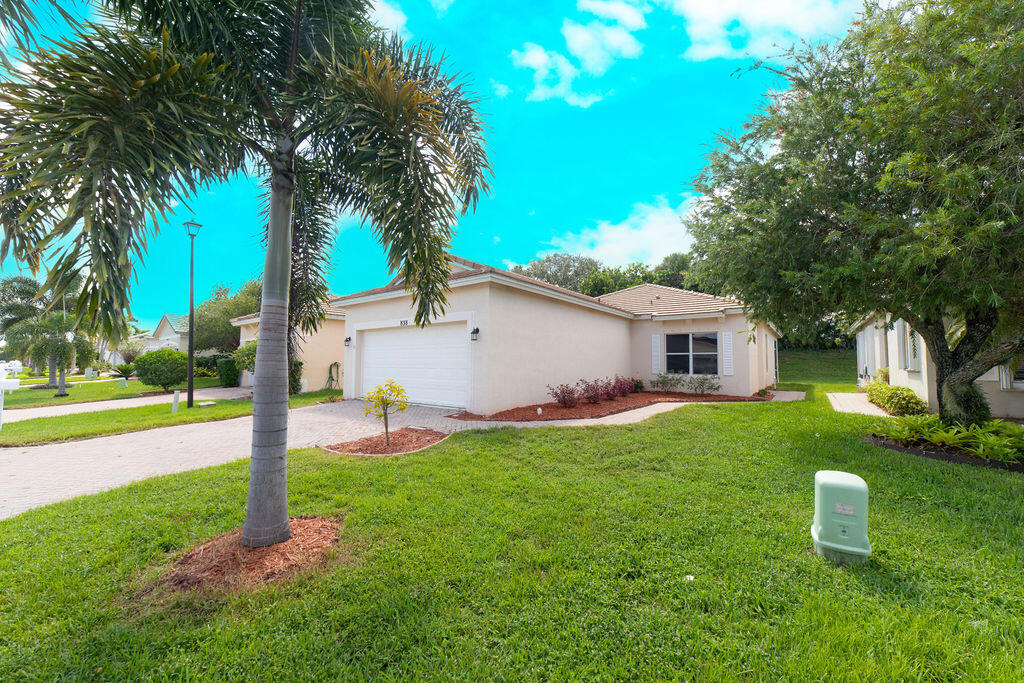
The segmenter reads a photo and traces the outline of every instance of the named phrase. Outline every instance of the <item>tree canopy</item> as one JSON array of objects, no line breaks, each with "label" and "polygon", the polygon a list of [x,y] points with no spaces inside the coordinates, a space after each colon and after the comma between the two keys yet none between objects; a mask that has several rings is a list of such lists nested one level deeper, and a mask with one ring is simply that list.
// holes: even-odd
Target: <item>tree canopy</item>
[{"label": "tree canopy", "polygon": [[236,292],[231,293],[228,287],[220,286],[215,288],[211,297],[195,308],[195,349],[200,350],[212,349],[229,353],[238,347],[240,331],[229,322],[233,318],[258,312],[260,308],[261,283],[258,279],[249,281],[240,286]]},{"label": "tree canopy", "polygon": [[975,423],[989,413],[974,379],[1024,348],[1024,164],[1024,97],[1024,11],[1012,0],[922,0],[884,9],[872,6],[842,41],[790,51],[788,67],[778,72],[784,87],[769,96],[765,109],[751,118],[741,136],[723,135],[695,185],[702,195],[687,225],[696,238],[699,278],[720,284],[745,302],[757,316],[790,328],[828,312],[842,311],[851,316],[878,311],[906,320],[924,339],[936,365],[940,405],[945,418]]},{"label": "tree canopy", "polygon": [[622,267],[608,266],[591,257],[560,253],[549,254],[524,266],[513,266],[512,271],[594,297],[644,283],[654,283],[679,288],[693,287],[687,276],[691,263],[691,256],[683,251],[667,255],[658,266],[652,267],[638,262]]}]

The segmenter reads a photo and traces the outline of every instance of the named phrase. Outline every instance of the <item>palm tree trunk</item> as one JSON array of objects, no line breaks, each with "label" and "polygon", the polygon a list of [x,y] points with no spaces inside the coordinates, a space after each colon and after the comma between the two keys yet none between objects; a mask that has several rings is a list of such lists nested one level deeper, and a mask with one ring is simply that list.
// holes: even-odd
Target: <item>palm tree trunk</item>
[{"label": "palm tree trunk", "polygon": [[51,387],[57,387],[57,374],[56,361],[55,356],[51,355],[47,357],[48,373],[48,385]]},{"label": "palm tree trunk", "polygon": [[58,390],[54,397],[62,397],[67,395],[66,388],[66,373],[63,367],[59,369]]},{"label": "palm tree trunk", "polygon": [[247,509],[242,535],[242,544],[251,547],[266,546],[289,540],[290,532],[287,501],[286,458],[288,410],[288,356],[287,352],[288,304],[290,273],[292,209],[294,190],[294,149],[291,140],[282,139],[278,143],[272,171],[270,205],[265,266],[263,282],[258,343],[255,364],[255,384],[253,396],[253,435]]}]

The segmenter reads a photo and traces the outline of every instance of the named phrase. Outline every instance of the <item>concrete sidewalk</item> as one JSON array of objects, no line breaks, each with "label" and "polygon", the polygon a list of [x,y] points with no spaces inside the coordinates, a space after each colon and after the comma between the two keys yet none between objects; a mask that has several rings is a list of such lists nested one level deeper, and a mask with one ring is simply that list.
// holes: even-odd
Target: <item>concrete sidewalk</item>
[{"label": "concrete sidewalk", "polygon": [[884,410],[869,401],[866,394],[862,393],[826,393],[827,396],[834,410],[838,412],[885,417],[890,416]]}]

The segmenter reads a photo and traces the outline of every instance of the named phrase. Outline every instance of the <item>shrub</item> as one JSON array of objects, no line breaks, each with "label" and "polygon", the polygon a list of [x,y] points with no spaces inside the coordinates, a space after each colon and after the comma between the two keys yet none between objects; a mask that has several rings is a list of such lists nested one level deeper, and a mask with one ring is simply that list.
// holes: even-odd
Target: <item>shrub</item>
[{"label": "shrub", "polygon": [[549,395],[561,406],[567,408],[571,408],[575,407],[579,404],[581,397],[580,389],[576,386],[568,384],[560,384],[553,387],[549,384],[547,387]]},{"label": "shrub", "polygon": [[658,373],[651,381],[652,388],[662,391],[679,391],[685,381],[685,376],[675,373]]},{"label": "shrub", "polygon": [[644,384],[642,380],[638,378],[632,378],[633,386],[632,392],[641,392],[645,390]]},{"label": "shrub", "polygon": [[232,357],[228,356],[217,359],[217,371],[219,382],[222,387],[235,387],[239,386],[239,371],[237,365]]},{"label": "shrub", "polygon": [[379,385],[365,395],[364,415],[373,416],[383,421],[387,445],[390,446],[389,429],[389,417],[391,413],[405,411],[408,407],[408,397],[404,389],[392,379],[387,379],[384,384]]},{"label": "shrub", "polygon": [[722,386],[717,375],[694,375],[687,378],[685,382],[687,390],[692,393],[704,396],[721,390]]},{"label": "shrub", "polygon": [[614,379],[611,382],[611,393],[617,397],[624,397],[631,393],[634,389],[634,380],[616,375]]},{"label": "shrub", "polygon": [[207,367],[196,365],[194,368],[194,377],[212,377],[216,376],[216,370]]},{"label": "shrub", "polygon": [[880,382],[887,384],[889,383],[889,368],[885,367],[878,369],[873,379]]},{"label": "shrub", "polygon": [[135,367],[133,363],[123,363],[116,366],[116,375],[126,379],[130,377],[135,371]]},{"label": "shrub", "polygon": [[983,459],[1007,462],[1024,462],[1024,426],[998,420],[991,420],[965,428],[960,424],[945,424],[938,415],[908,415],[879,423],[873,430],[874,435],[888,438],[905,446],[916,446],[931,445],[943,448],[954,448]]},{"label": "shrub", "polygon": [[252,340],[241,346],[233,352],[232,357],[237,365],[238,369],[250,372],[254,372],[257,342],[256,340]]},{"label": "shrub", "polygon": [[877,405],[890,414],[895,416],[916,415],[928,412],[928,405],[907,387],[895,386],[875,380],[866,384],[865,389],[869,401]]},{"label": "shrub", "polygon": [[162,387],[166,392],[173,386],[185,381],[187,374],[187,354],[173,349],[161,349],[159,350],[151,351],[138,357],[135,362],[135,371],[140,381],[145,384]]},{"label": "shrub", "polygon": [[581,396],[591,403],[598,403],[603,400],[608,396],[609,389],[607,380],[601,379],[593,380],[580,380],[578,384]]},{"label": "shrub", "polygon": [[130,341],[123,344],[117,348],[118,353],[121,356],[125,363],[133,363],[143,352],[143,345],[137,341]]}]

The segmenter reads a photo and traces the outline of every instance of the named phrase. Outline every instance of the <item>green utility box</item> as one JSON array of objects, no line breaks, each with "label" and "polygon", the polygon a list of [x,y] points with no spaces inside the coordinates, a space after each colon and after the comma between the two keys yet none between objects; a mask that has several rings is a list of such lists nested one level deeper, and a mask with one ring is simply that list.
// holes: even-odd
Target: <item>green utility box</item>
[{"label": "green utility box", "polygon": [[823,470],[815,473],[815,503],[814,518],[811,530],[815,551],[833,561],[848,564],[854,564],[866,561],[872,552],[867,532],[868,520],[868,486],[862,478],[854,474],[838,471]]}]

